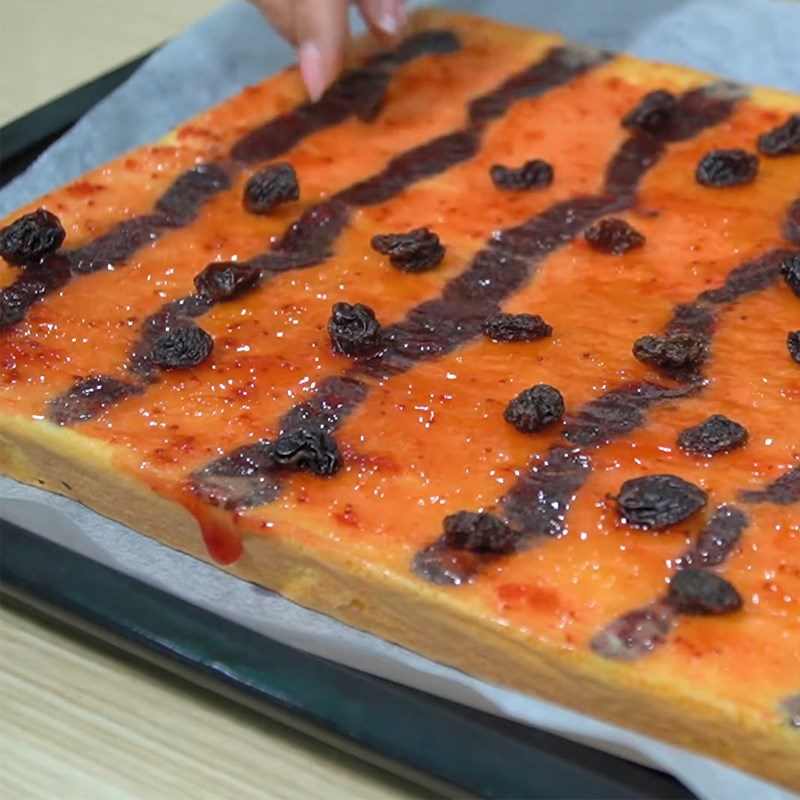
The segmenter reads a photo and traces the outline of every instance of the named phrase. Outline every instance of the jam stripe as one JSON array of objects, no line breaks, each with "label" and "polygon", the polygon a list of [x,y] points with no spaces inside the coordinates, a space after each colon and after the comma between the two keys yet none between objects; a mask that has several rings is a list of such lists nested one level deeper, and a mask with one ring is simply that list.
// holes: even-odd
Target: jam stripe
[{"label": "jam stripe", "polygon": [[800,693],[798,693],[784,698],[779,705],[781,712],[788,717],[787,721],[789,725],[794,728],[800,729]]},{"label": "jam stripe", "polygon": [[[676,625],[681,612],[668,602],[665,595],[647,605],[617,617],[591,639],[590,646],[596,654],[608,659],[630,661],[647,655],[666,642],[671,631]],[[674,578],[681,570],[696,567],[706,568],[720,565],[730,556],[736,544],[749,527],[749,519],[743,510],[733,505],[723,505],[716,510],[692,546],[675,561]],[[756,502],[783,505],[800,502],[800,466],[790,470],[773,483],[767,485],[762,492],[742,491],[739,496],[744,502]],[[794,482],[795,492],[787,495],[780,488],[776,493],[772,488]],[[749,501],[746,497],[761,493],[769,498]]]},{"label": "jam stripe", "polygon": [[[346,376],[366,388],[365,379],[383,380],[406,372],[420,362],[438,358],[481,336],[485,321],[499,312],[501,303],[532,280],[547,257],[571,241],[593,222],[611,212],[628,208],[634,202],[639,182],[664,153],[663,142],[644,148],[645,137],[636,133],[632,139],[642,143],[641,147],[631,145],[631,139],[626,140],[610,160],[605,177],[605,190],[614,185],[617,191],[579,197],[557,203],[521,224],[493,234],[464,271],[446,284],[439,298],[423,302],[409,311],[404,319],[384,329],[386,346],[379,354],[356,365]],[[687,121],[664,132],[660,139],[670,141],[688,138],[730,116],[739,102],[727,85],[721,93],[719,83],[687,92],[678,100],[678,108],[686,110]],[[250,473],[248,481],[238,483],[247,487],[242,493],[224,495],[217,484],[207,488],[206,482],[219,462],[214,462],[193,474],[193,486],[202,497],[211,497],[229,507],[250,506],[256,495],[263,504],[273,499],[281,479],[276,473],[265,478],[262,471]],[[484,118],[496,113],[497,103],[484,100],[473,104],[472,113]],[[321,407],[330,406],[328,381],[322,381],[312,402]],[[323,423],[331,433],[345,419],[346,413],[337,413]],[[266,479],[272,488],[261,496],[250,487]],[[503,98],[513,90],[500,87]],[[517,86],[512,78],[506,86]],[[355,407],[347,405],[347,414]],[[262,443],[250,447],[264,447]]]},{"label": "jam stripe", "polygon": [[800,466],[796,466],[786,472],[768,485],[762,490],[743,490],[739,495],[740,501],[747,504],[760,504],[767,503],[781,505],[790,505],[800,502]]},{"label": "jam stripe", "polygon": [[[427,31],[408,38],[394,51],[375,55],[362,67],[346,71],[315,104],[305,103],[250,132],[233,145],[228,158],[195,167],[179,175],[156,202],[152,212],[121,221],[97,238],[75,249],[60,252],[68,260],[72,276],[91,273],[121,264],[131,257],[141,248],[155,241],[166,231],[190,225],[204,205],[219,193],[230,188],[234,175],[250,164],[283,155],[312,133],[337,125],[353,116],[369,117],[364,108],[380,109],[392,72],[399,66],[424,55],[453,52],[461,47],[457,37],[449,31]],[[24,319],[28,309],[64,284],[41,283],[32,289],[24,274],[0,292],[0,313],[8,328]]]},{"label": "jam stripe", "polygon": [[[576,77],[610,59],[608,54],[587,49],[555,47],[542,59],[509,78],[496,89],[479,97],[469,105],[467,126],[417,146],[392,158],[383,170],[342,190],[326,200],[311,207],[287,229],[271,250],[242,262],[259,268],[261,275],[247,290],[253,291],[279,273],[318,266],[330,257],[337,240],[347,226],[355,208],[377,205],[393,198],[413,184],[443,173],[455,166],[470,160],[478,153],[487,126],[508,111],[512,104],[522,99],[535,97],[567,83]],[[165,304],[143,322],[139,338],[133,346],[128,367],[134,386],[157,379],[158,371],[150,357],[153,342],[175,325],[187,322],[208,312],[216,301],[208,297],[192,294]],[[88,420],[92,415],[84,394],[82,379],[50,403],[50,418],[63,424]],[[93,395],[97,413],[123,399],[123,393],[107,398],[99,391]],[[74,405],[80,408],[80,415],[72,419],[64,412]]]}]

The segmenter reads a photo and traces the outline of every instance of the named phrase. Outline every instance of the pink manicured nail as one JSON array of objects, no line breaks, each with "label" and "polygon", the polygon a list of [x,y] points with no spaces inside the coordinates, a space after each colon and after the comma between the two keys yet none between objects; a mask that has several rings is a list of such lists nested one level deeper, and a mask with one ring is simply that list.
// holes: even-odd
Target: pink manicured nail
[{"label": "pink manicured nail", "polygon": [[370,17],[374,25],[391,37],[396,37],[405,25],[405,10],[401,0],[373,0],[367,6],[370,10]]},{"label": "pink manicured nail", "polygon": [[311,100],[315,102],[321,97],[327,86],[327,82],[320,50],[316,43],[312,41],[307,41],[302,43],[299,49],[299,62],[301,75]]}]

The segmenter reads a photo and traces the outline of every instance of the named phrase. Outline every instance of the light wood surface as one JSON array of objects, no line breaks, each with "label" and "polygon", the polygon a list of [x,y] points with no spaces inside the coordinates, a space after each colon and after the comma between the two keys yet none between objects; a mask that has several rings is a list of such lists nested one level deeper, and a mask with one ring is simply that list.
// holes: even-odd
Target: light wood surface
[{"label": "light wood surface", "polygon": [[315,798],[365,798],[385,800],[431,796],[418,788],[277,724],[85,637],[4,606],[0,612],[0,794],[5,800],[149,798],[233,798],[237,800]]},{"label": "light wood surface", "polygon": [[[56,625],[34,619],[5,607],[0,613],[0,795],[5,799],[105,800],[109,798],[242,798],[368,798],[376,800],[425,796],[424,791],[272,722]],[[0,0],[0,125],[16,118],[33,108],[155,46],[219,5],[219,0]]]},{"label": "light wood surface", "polygon": [[69,90],[125,62],[171,37],[200,17],[220,6],[223,0],[0,0],[0,124],[7,122]]}]

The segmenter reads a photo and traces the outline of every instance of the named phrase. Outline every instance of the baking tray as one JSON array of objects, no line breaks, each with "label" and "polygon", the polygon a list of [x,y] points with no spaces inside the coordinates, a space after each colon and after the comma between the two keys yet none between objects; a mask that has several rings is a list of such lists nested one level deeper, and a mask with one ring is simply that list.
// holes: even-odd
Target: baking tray
[{"label": "baking tray", "polygon": [[[489,715],[291,648],[229,621],[42,538],[0,517],[0,592],[2,600],[56,623],[80,630],[181,677],[441,795],[498,798],[564,799],[691,798],[696,797],[672,777],[542,731]],[[138,67],[144,55],[58,98],[0,129],[0,187],[20,173],[51,143]]]}]

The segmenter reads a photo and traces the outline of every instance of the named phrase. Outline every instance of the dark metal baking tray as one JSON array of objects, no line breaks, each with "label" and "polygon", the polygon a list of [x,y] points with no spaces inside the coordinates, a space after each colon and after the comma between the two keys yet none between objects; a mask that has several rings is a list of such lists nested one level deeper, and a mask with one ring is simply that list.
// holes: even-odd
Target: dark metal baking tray
[{"label": "dark metal baking tray", "polygon": [[[239,703],[440,794],[497,798],[677,798],[695,797],[674,778],[542,731],[491,716],[288,647],[111,569],[0,518],[0,591],[4,600],[73,627]],[[0,186],[25,169],[49,144],[134,71],[142,59],[136,59],[9,124],[0,130]]]}]

